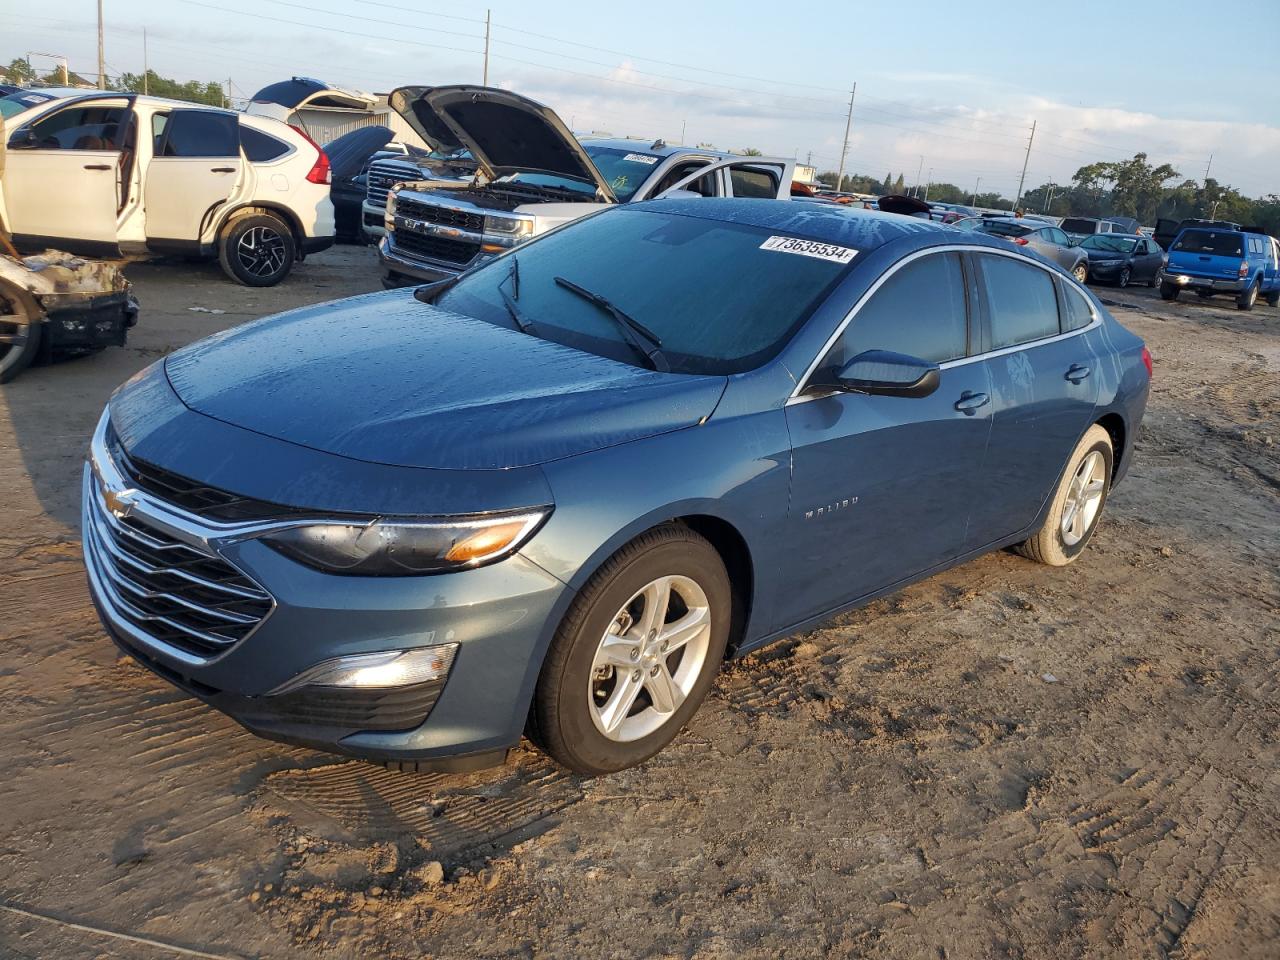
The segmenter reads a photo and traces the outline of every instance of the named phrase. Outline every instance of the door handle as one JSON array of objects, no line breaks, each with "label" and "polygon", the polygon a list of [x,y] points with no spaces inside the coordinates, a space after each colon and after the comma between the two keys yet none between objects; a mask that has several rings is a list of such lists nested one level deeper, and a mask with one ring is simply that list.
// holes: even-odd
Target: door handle
[{"label": "door handle", "polygon": [[215,168],[211,168],[211,172],[224,173],[232,173],[236,172],[236,167],[217,167]]},{"label": "door handle", "polygon": [[1077,385],[1090,375],[1091,371],[1089,367],[1078,364],[1073,364],[1066,373],[1064,378]]},{"label": "door handle", "polygon": [[106,171],[112,169],[112,166],[108,164],[90,164],[84,165],[84,169],[89,170],[97,170]]},{"label": "door handle", "polygon": [[986,405],[990,402],[989,396],[984,393],[974,393],[966,390],[954,405],[955,409],[969,416],[974,415],[978,409]]}]

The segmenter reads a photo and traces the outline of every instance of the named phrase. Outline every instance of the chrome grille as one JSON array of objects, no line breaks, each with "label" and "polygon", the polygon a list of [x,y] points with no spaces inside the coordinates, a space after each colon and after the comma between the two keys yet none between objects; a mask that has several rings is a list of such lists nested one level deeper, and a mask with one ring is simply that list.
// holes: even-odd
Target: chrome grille
[{"label": "chrome grille", "polygon": [[396,211],[397,215],[425,222],[464,229],[476,233],[481,233],[484,228],[484,215],[448,207],[427,203],[402,196],[398,201]]},{"label": "chrome grille", "polygon": [[178,540],[134,516],[117,517],[106,510],[95,488],[86,507],[84,537],[89,558],[113,612],[146,636],[191,655],[205,659],[217,655],[249,635],[270,612],[275,602],[262,587],[221,557]]},{"label": "chrome grille", "polygon": [[366,200],[370,203],[385,209],[388,193],[392,187],[399,183],[423,179],[422,171],[415,165],[401,160],[378,160],[370,164],[367,174]]}]

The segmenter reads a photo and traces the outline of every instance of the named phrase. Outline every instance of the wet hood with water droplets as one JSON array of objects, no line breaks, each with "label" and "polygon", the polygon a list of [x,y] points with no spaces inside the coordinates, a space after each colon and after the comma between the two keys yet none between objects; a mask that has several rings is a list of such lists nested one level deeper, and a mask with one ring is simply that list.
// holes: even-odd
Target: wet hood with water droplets
[{"label": "wet hood with water droplets", "polygon": [[400,466],[451,469],[500,469],[541,463],[696,425],[712,413],[724,390],[726,378],[652,372],[419,303],[404,289],[304,308],[228,330],[172,354],[164,363],[169,382],[185,405],[198,413],[271,437],[357,460]]}]

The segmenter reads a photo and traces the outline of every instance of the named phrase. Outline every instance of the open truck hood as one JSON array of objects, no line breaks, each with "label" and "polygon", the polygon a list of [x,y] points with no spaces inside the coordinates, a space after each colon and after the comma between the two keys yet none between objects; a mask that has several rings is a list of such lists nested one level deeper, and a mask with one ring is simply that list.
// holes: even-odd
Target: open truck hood
[{"label": "open truck hood", "polygon": [[576,138],[553,110],[528,98],[501,89],[470,85],[436,87],[410,86],[395,89],[388,97],[389,105],[407,121],[426,143],[441,151],[469,150],[488,180],[514,172],[537,172],[562,176],[593,184],[601,196],[611,202],[617,201],[611,189]]}]

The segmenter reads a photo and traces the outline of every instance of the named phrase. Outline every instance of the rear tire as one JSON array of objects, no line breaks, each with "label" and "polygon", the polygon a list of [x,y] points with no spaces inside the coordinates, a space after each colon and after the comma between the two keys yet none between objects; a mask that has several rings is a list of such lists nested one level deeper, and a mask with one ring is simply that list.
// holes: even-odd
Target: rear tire
[{"label": "rear tire", "polygon": [[1153,288],[1160,284],[1161,280],[1161,272],[1158,268],[1147,281],[1147,288]]},{"label": "rear tire", "polygon": [[5,342],[0,342],[0,384],[12,381],[33,362],[40,348],[43,325],[31,316],[30,310],[21,297],[0,285],[0,337]]},{"label": "rear tire", "polygon": [[1119,288],[1127,288],[1131,279],[1131,268],[1125,265],[1122,269],[1117,281]]},{"label": "rear tire", "polygon": [[1181,293],[1181,289],[1178,286],[1162,281],[1160,285],[1160,296],[1162,300],[1171,301],[1176,301]]},{"label": "rear tire", "polygon": [[727,645],[733,596],[725,568],[716,550],[703,537],[674,522],[647,532],[618,550],[591,578],[578,594],[553,638],[536,687],[527,732],[532,741],[564,767],[589,776],[612,772],[642,763],[667,745],[695,712],[713,683]]},{"label": "rear tire", "polygon": [[1078,264],[1073,268],[1072,273],[1076,280],[1083,285],[1088,281],[1088,266],[1087,261]]},{"label": "rear tire", "polygon": [[1240,294],[1236,301],[1236,305],[1239,310],[1248,311],[1252,310],[1258,299],[1260,283],[1259,281],[1255,281],[1250,284],[1248,288]]},{"label": "rear tire", "polygon": [[1073,452],[1057,487],[1044,524],[1034,536],[1014,547],[1022,556],[1051,566],[1064,566],[1074,561],[1087,545],[1098,525],[1109,493],[1114,461],[1114,453],[1110,435],[1102,426],[1095,424],[1089,428]]},{"label": "rear tire", "polygon": [[1266,296],[1266,301],[1270,306],[1275,307],[1280,306],[1280,290],[1271,293]]},{"label": "rear tire", "polygon": [[279,217],[269,212],[241,217],[233,221],[225,231],[219,244],[219,262],[229,277],[247,286],[262,287],[277,285],[290,273],[296,258],[296,248],[291,228]]}]

